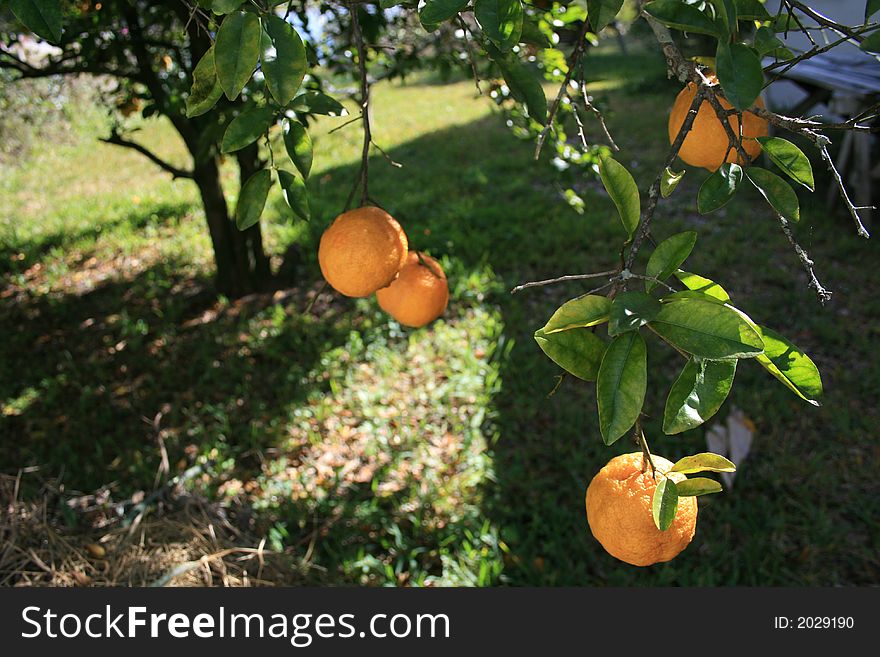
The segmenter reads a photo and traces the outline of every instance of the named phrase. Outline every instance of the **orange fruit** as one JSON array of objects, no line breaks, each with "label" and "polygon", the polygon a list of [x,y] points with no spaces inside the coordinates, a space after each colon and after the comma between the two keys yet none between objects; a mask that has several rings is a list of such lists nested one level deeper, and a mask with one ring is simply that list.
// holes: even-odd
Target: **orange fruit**
[{"label": "orange fruit", "polygon": [[682,474],[669,472],[673,465],[669,460],[654,455],[653,459],[657,472],[655,480],[649,465],[643,471],[643,456],[641,451],[618,456],[610,460],[596,475],[587,488],[586,497],[587,518],[592,533],[609,554],[629,564],[643,566],[671,560],[687,547],[694,535],[697,515],[697,497],[680,497],[673,524],[665,531],[660,531],[654,523],[652,512],[653,495],[657,484],[665,476],[677,483],[687,478]]},{"label": "orange fruit", "polygon": [[322,235],[319,246],[318,257],[321,271],[326,281],[341,294],[351,297],[365,297],[392,282],[406,261],[408,250],[408,241],[405,233],[396,220],[380,208],[368,206],[346,212],[338,216]]},{"label": "orange fruit", "polygon": [[399,276],[388,287],[378,290],[377,297],[380,307],[403,325],[415,328],[423,326],[439,317],[444,311],[448,302],[448,283],[442,268],[436,260],[427,255],[414,252],[409,253],[406,263],[400,271]]},{"label": "orange fruit", "polygon": [[[691,130],[687,135],[679,152],[679,157],[688,164],[716,171],[725,161],[745,164],[735,148],[729,148],[729,137],[710,103],[705,99],[699,108]],[[742,146],[752,160],[761,152],[761,145],[754,138],[768,136],[768,122],[747,110],[743,113],[742,136]],[[671,110],[668,123],[669,141],[673,143],[685,119],[696,94],[696,85],[691,82],[679,93]],[[738,115],[731,115],[728,120],[736,135],[741,134]],[[720,104],[727,110],[732,109],[732,105],[725,99],[719,96]],[[754,106],[764,108],[764,101],[759,97]]]}]

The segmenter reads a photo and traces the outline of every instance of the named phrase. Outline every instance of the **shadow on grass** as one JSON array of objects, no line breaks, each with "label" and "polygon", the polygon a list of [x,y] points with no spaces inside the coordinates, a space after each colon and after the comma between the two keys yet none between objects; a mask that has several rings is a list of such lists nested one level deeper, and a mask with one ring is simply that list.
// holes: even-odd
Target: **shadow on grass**
[{"label": "shadow on grass", "polygon": [[0,395],[6,401],[0,429],[5,438],[0,449],[4,471],[31,464],[44,465],[52,477],[63,473],[67,486],[86,491],[116,480],[119,491],[126,495],[138,487],[150,487],[158,462],[157,433],[152,421],[161,413],[158,427],[175,459],[210,454],[215,458],[238,458],[242,469],[258,468],[258,453],[277,437],[260,427],[308,394],[298,383],[327,345],[335,342],[340,334],[331,309],[322,323],[288,316],[292,309],[279,306],[279,313],[268,312],[272,296],[245,299],[228,306],[217,301],[208,280],[186,278],[177,262],[165,260],[127,277],[106,281],[85,294],[49,295],[7,302],[0,323],[4,375]]}]

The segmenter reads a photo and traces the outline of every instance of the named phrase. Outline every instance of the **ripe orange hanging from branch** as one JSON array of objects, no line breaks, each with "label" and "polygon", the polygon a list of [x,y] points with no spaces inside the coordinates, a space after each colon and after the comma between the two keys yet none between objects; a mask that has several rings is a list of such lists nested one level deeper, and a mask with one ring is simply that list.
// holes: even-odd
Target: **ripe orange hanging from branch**
[{"label": "ripe orange hanging from branch", "polygon": [[381,208],[368,206],[346,212],[338,216],[322,235],[319,246],[318,257],[321,270],[326,281],[341,294],[352,297],[365,297],[390,284],[407,261],[408,241],[405,233],[397,221]]},{"label": "ripe orange hanging from branch", "polygon": [[[725,162],[745,164],[735,148],[731,148],[729,137],[709,100],[704,100],[700,106],[691,129],[687,135],[679,152],[679,157],[688,164],[715,171]],[[768,136],[768,122],[749,111],[743,112],[741,144],[752,160],[761,152],[760,143],[754,138]],[[668,123],[669,141],[673,143],[687,115],[696,94],[696,85],[691,81],[678,95],[671,110]],[[733,114],[728,119],[730,125],[736,135],[740,135],[740,122],[737,115]],[[726,111],[734,108],[725,98],[719,96],[720,103]],[[763,100],[759,97],[753,107],[765,108]],[[710,82],[716,82],[715,77],[710,77]]]},{"label": "ripe orange hanging from branch", "polygon": [[426,254],[413,251],[409,253],[406,263],[395,280],[388,287],[378,290],[377,297],[380,307],[402,324],[414,328],[421,327],[438,318],[446,308],[448,301],[448,284],[444,271],[438,262]]},{"label": "ripe orange hanging from branch", "polygon": [[612,459],[598,472],[589,485],[586,494],[586,507],[588,523],[594,536],[611,555],[629,564],[643,566],[671,560],[687,547],[696,532],[697,502],[695,497],[680,497],[674,520],[668,529],[660,531],[655,524],[652,513],[652,501],[655,488],[664,475],[677,484],[685,479],[685,475],[670,471],[674,464],[662,457],[652,456],[657,473],[655,479],[650,466],[644,463],[641,451],[618,456]]}]

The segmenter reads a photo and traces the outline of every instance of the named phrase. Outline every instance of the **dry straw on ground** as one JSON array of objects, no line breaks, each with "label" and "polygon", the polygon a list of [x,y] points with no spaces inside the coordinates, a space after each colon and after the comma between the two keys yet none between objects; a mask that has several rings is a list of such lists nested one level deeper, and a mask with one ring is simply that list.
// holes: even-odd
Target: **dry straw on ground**
[{"label": "dry straw on ground", "polygon": [[44,485],[41,497],[27,500],[21,498],[21,477],[0,475],[0,586],[253,586],[295,584],[300,580],[303,566],[288,555],[267,550],[265,544],[235,527],[221,508],[194,497],[170,494],[159,504],[148,507],[138,514],[122,513],[123,505],[112,501],[107,490],[91,495],[67,496],[50,484]]}]

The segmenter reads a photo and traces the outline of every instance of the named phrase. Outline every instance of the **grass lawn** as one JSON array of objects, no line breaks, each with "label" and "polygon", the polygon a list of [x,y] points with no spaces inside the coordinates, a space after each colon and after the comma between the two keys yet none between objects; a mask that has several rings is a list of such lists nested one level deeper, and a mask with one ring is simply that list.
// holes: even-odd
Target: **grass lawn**
[{"label": "grass lawn", "polygon": [[[812,356],[822,372],[827,396],[818,410],[801,402],[752,363],[743,363],[721,417],[736,405],[756,424],[755,442],[732,491],[703,499],[695,542],[674,562],[645,569],[631,568],[609,557],[587,531],[583,499],[587,482],[612,455],[635,449],[625,440],[606,448],[599,437],[594,385],[566,378],[551,397],[559,371],[539,350],[531,336],[561,302],[587,289],[573,283],[510,295],[507,290],[524,280],[613,268],[624,235],[612,205],[596,179],[567,175],[586,205],[581,215],[564,202],[558,171],[532,160],[533,144],[514,139],[490,100],[475,97],[472,82],[383,84],[374,89],[373,125],[376,140],[403,168],[392,168],[378,153],[371,164],[371,194],[404,224],[412,245],[443,260],[453,296],[445,318],[420,332],[403,330],[379,311],[374,300],[353,301],[322,293],[315,252],[319,235],[343,205],[356,171],[361,135],[357,124],[329,133],[341,119],[323,119],[313,128],[316,156],[310,183],[314,218],[309,225],[287,217],[280,197],[270,199],[266,237],[273,254],[297,246],[301,259],[297,288],[234,303],[210,293],[210,248],[194,186],[174,180],[134,153],[96,142],[88,122],[65,144],[43,144],[27,162],[0,171],[0,409],[0,471],[13,475],[22,466],[41,466],[24,481],[53,480],[68,492],[108,486],[117,500],[153,488],[163,444],[172,476],[199,462],[207,471],[189,483],[193,491],[223,503],[236,524],[296,561],[298,583],[524,585],[808,585],[875,584],[880,576],[877,469],[880,464],[875,399],[880,377],[876,348],[879,312],[876,242],[857,239],[844,213],[823,211],[824,176],[814,199],[802,193],[803,220],[796,230],[835,300],[821,308],[763,200],[747,190],[713,216],[697,215],[694,197],[705,172],[690,170],[672,198],[662,202],[654,229],[658,239],[689,228],[700,235],[687,268],[719,281],[752,317],[788,336]],[[641,188],[646,190],[666,152],[665,112],[677,92],[657,54],[619,55],[601,48],[590,53],[599,105],[610,105],[608,124]],[[671,459],[705,449],[703,428],[675,437],[662,436],[658,420],[680,357],[652,341],[647,430],[654,451]],[[187,156],[168,125],[149,120],[139,137],[181,165]],[[64,532],[100,536],[74,516]],[[235,170],[225,168],[227,188],[234,193]]]}]

